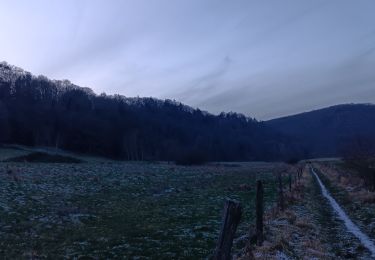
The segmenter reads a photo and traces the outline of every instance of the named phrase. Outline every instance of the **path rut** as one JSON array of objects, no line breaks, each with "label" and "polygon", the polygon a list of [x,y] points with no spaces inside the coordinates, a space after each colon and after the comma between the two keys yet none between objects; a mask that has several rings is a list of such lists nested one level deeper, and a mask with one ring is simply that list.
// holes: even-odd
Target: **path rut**
[{"label": "path rut", "polygon": [[[333,253],[338,257],[343,258],[371,259],[375,259],[375,243],[365,234],[353,222],[336,201],[331,195],[319,177],[315,170],[311,167],[310,170],[320,188],[322,197],[326,200],[320,204],[321,209],[319,211],[321,215],[326,213],[326,227],[323,226],[324,229],[328,229],[327,235],[330,243],[333,245],[332,248]],[[331,210],[327,212],[327,203]],[[362,246],[366,250],[361,250]]]}]

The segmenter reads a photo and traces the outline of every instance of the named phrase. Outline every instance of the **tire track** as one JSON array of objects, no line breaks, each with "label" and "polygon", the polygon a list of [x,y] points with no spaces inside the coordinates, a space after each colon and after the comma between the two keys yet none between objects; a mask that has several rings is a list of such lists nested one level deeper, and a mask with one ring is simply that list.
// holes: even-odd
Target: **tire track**
[{"label": "tire track", "polygon": [[373,258],[375,259],[375,246],[374,242],[356,226],[353,222],[336,201],[330,194],[325,186],[322,182],[317,174],[313,168],[312,166],[311,168],[311,172],[316,179],[321,189],[323,195],[328,201],[333,210],[341,221],[343,222],[348,232],[349,232],[355,236],[361,243],[365,248],[367,248]]}]

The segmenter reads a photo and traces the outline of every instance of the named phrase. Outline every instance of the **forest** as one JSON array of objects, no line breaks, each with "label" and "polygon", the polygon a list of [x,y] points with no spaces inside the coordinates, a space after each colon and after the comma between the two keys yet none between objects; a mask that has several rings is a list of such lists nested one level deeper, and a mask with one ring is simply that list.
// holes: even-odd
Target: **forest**
[{"label": "forest", "polygon": [[37,76],[4,62],[0,64],[0,142],[7,144],[18,144],[30,146],[45,146],[82,153],[104,156],[124,160],[152,160],[175,161],[179,163],[200,163],[206,161],[284,160],[294,157],[303,157],[308,155],[301,145],[294,145],[291,138],[272,129],[261,122],[237,113],[223,113],[216,115],[190,107],[173,100],[161,100],[153,98],[130,98],[118,95],[95,94],[90,88],[82,88],[67,81],[51,80],[43,76]]}]

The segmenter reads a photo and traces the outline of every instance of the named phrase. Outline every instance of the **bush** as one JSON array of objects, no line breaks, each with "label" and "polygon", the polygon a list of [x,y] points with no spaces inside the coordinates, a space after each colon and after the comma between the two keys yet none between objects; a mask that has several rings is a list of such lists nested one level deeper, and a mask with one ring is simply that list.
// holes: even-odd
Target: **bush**
[{"label": "bush", "polygon": [[293,157],[286,160],[286,162],[287,164],[294,165],[296,164],[301,160],[295,157]]},{"label": "bush", "polygon": [[83,161],[76,158],[54,154],[50,154],[41,152],[36,152],[27,155],[11,158],[4,161],[7,162],[21,162],[42,163],[79,163],[83,162]]},{"label": "bush", "polygon": [[343,159],[347,167],[351,168],[357,171],[359,177],[363,179],[365,184],[370,190],[375,191],[375,140],[361,137],[357,137],[350,142],[342,149]]}]

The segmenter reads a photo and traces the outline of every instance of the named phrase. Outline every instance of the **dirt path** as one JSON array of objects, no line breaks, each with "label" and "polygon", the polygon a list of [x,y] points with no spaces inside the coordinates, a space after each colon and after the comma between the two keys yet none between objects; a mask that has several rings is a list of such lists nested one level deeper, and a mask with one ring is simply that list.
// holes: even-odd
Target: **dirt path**
[{"label": "dirt path", "polygon": [[368,236],[361,232],[361,231],[350,219],[330,194],[313,168],[310,168],[311,174],[315,177],[309,192],[312,200],[310,205],[317,221],[321,227],[323,238],[322,240],[326,243],[330,252],[334,258],[345,259],[375,259],[375,248],[374,244]]},{"label": "dirt path", "polygon": [[332,259],[336,260],[347,259],[359,259],[364,260],[375,259],[373,235],[361,232],[365,231],[362,226],[358,226],[356,217],[348,216],[333,196],[337,196],[325,187],[332,188],[325,175],[319,169],[315,168],[306,167],[302,177],[293,187],[292,192],[286,192],[285,195],[287,207],[285,211],[278,211],[277,207],[266,213],[265,220],[265,240],[262,246],[250,246],[248,251],[246,247],[238,259],[252,259],[259,260],[278,259],[320,259],[325,260]]}]

